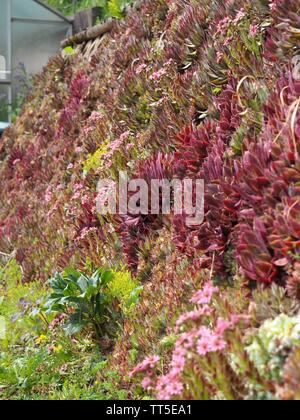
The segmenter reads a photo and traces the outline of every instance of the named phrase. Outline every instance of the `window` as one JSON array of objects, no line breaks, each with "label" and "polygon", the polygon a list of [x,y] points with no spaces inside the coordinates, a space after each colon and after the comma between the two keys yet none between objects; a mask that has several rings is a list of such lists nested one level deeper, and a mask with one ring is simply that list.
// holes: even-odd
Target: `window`
[{"label": "window", "polygon": [[44,4],[39,0],[0,0],[0,123],[9,122],[11,113],[18,100],[21,91],[24,87],[24,80],[20,79],[20,69],[22,69],[22,77],[25,75],[30,76],[40,72],[47,63],[50,57],[54,55],[58,52],[61,42],[66,36],[71,34],[72,28],[71,22],[62,15]]},{"label": "window", "polygon": [[10,0],[0,0],[0,79],[2,82],[10,80],[10,22]]},{"label": "window", "polygon": [[4,81],[6,78],[6,58],[4,56],[0,55],[0,80]]}]

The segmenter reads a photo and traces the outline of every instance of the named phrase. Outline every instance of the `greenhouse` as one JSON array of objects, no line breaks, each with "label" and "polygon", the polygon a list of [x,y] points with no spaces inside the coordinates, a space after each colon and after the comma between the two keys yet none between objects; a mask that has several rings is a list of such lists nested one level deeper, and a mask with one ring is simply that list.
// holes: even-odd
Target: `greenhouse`
[{"label": "greenhouse", "polygon": [[71,21],[57,11],[37,0],[0,0],[0,130],[9,124],[11,116],[10,108],[14,106],[18,99],[18,95],[24,79],[40,71],[47,61],[52,56],[58,51],[61,40],[65,38],[71,32],[72,28]]}]

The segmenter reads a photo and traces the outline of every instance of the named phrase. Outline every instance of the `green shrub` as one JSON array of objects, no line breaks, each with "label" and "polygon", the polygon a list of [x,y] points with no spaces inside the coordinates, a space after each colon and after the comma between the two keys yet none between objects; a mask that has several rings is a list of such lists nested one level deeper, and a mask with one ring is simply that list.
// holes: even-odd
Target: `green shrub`
[{"label": "green shrub", "polygon": [[118,271],[113,273],[113,277],[111,281],[108,286],[109,293],[113,298],[117,299],[123,312],[126,314],[131,309],[135,306],[143,289],[136,280],[132,279],[130,272],[126,271]]},{"label": "green shrub", "polygon": [[111,299],[107,291],[108,284],[113,279],[113,273],[111,270],[99,269],[90,277],[82,273],[72,269],[66,269],[62,274],[57,273],[49,282],[54,292],[49,296],[45,305],[48,314],[53,313],[63,313],[68,315],[68,320],[64,325],[64,329],[67,334],[71,336],[81,332],[85,327],[89,326],[93,327],[98,339],[102,337],[106,331],[106,326],[109,322],[112,314],[111,307]]}]

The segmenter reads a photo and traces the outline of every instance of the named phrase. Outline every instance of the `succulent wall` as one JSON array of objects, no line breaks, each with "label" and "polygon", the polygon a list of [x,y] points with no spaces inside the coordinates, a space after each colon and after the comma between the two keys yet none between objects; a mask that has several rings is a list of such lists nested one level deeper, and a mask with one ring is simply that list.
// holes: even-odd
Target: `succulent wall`
[{"label": "succulent wall", "polygon": [[[139,13],[132,11],[111,33],[104,36],[94,54],[88,58],[82,56],[80,49],[54,57],[36,79],[34,89],[17,123],[7,131],[0,145],[1,208],[0,213],[0,250],[8,254],[14,253],[23,270],[25,280],[39,279],[43,281],[55,272],[71,265],[78,268],[127,265],[134,276],[144,282],[145,288],[138,315],[124,326],[123,339],[115,346],[114,361],[127,373],[132,365],[131,354],[133,336],[140,354],[157,353],[158,342],[170,331],[177,317],[187,309],[189,298],[204,281],[218,283],[230,301],[220,312],[224,316],[239,313],[224,325],[215,313],[200,311],[186,320],[196,322],[209,315],[213,331],[202,330],[202,335],[186,335],[176,349],[185,348],[181,361],[194,342],[216,343],[210,351],[197,347],[194,352],[201,355],[222,350],[228,345],[220,336],[226,331],[228,340],[242,359],[248,360],[247,364],[234,369],[230,363],[214,358],[216,372],[231,379],[222,388],[227,399],[249,396],[254,391],[244,386],[246,381],[260,383],[265,395],[276,394],[276,386],[263,376],[245,349],[236,349],[246,330],[259,327],[269,316],[260,317],[260,310],[271,314],[271,306],[265,309],[262,296],[269,301],[271,292],[263,289],[272,284],[275,295],[283,287],[290,298],[280,297],[290,309],[300,297],[299,257],[300,237],[300,160],[300,82],[295,70],[300,46],[300,5],[297,0],[251,1],[145,0]],[[203,178],[205,182],[205,222],[199,226],[188,228],[183,216],[151,216],[102,217],[96,212],[97,182],[100,177],[117,181],[118,170],[126,170],[131,176],[147,180],[178,177]],[[219,389],[203,376],[200,389],[191,393],[192,386],[183,385],[178,378],[187,366],[183,363],[177,372],[177,389],[166,389],[170,377],[157,378],[153,370],[159,360],[154,359],[140,367],[135,373],[147,372],[144,389],[153,389],[155,380],[159,396],[167,398],[180,395],[204,398],[208,389]],[[299,352],[291,356],[285,374],[290,374]],[[287,380],[285,394],[292,393]],[[141,316],[145,327],[139,332]],[[282,312],[274,310],[273,319]],[[189,336],[191,346],[184,347]],[[188,372],[198,372],[194,365]],[[226,372],[217,371],[221,364]],[[286,315],[295,315],[289,308]]]}]

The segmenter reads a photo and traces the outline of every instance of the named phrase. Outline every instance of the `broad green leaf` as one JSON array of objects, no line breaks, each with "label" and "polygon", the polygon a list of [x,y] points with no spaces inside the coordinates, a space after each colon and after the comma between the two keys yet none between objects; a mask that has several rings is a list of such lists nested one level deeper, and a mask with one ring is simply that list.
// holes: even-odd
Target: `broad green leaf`
[{"label": "broad green leaf", "polygon": [[70,336],[78,334],[83,329],[87,326],[88,322],[86,320],[82,319],[82,315],[78,313],[75,313],[70,316],[69,320],[63,327],[64,330],[66,334]]},{"label": "broad green leaf", "polygon": [[77,281],[77,283],[83,293],[86,293],[88,289],[89,285],[88,279],[85,276],[81,275],[81,276]]}]

